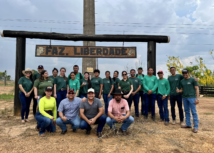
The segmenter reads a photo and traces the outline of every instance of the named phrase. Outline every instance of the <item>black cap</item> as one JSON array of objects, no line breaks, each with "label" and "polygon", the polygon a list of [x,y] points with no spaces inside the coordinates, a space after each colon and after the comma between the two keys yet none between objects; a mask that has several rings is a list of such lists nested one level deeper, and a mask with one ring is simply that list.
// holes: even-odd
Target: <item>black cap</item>
[{"label": "black cap", "polygon": [[186,69],[184,69],[183,68],[182,73],[188,73],[190,72]]},{"label": "black cap", "polygon": [[39,65],[38,68],[39,69],[43,69],[44,68],[43,65]]},{"label": "black cap", "polygon": [[113,95],[117,94],[118,95],[123,95],[123,92],[119,89],[115,89],[115,91],[111,94]]},{"label": "black cap", "polygon": [[54,89],[50,86],[47,86],[45,89],[45,91],[52,91]]}]

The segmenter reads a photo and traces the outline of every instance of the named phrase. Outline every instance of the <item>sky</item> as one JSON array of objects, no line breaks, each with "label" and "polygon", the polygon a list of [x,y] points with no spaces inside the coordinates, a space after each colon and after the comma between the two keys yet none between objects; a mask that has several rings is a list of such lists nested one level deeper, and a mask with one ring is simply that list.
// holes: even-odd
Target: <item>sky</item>
[{"label": "sky", "polygon": [[[170,43],[157,43],[156,48],[156,70],[163,70],[166,78],[169,74],[166,65],[168,56],[179,56],[184,66],[188,66],[191,62],[195,63],[195,58],[199,56],[203,58],[207,67],[214,71],[214,61],[208,52],[214,48],[214,20],[213,16],[214,12],[214,0],[142,0],[96,0],[95,7],[96,34],[124,34],[163,35],[170,36]],[[28,31],[53,32],[77,34],[83,34],[83,0],[0,0],[0,31],[5,30],[23,30]],[[67,74],[72,71],[73,64],[78,64],[82,72],[82,58],[64,58],[50,57],[46,58],[35,57],[35,45],[40,44],[49,45],[50,40],[32,39],[26,39],[26,68],[36,69],[41,63],[51,76],[51,72],[54,67],[58,68],[63,67],[67,67]],[[113,76],[113,70],[117,70],[121,73],[128,66],[129,69],[134,68],[142,63],[145,75],[147,72],[147,43],[125,42],[124,46],[137,46],[137,58],[129,59],[117,59],[105,58],[98,59],[98,67],[101,72],[100,76],[105,78],[105,71],[109,70]],[[0,37],[0,71],[6,71],[14,80],[15,74],[16,38]],[[62,41],[56,41],[52,40],[51,45],[82,46],[84,42]],[[96,42],[96,46],[123,46],[123,42]]]}]

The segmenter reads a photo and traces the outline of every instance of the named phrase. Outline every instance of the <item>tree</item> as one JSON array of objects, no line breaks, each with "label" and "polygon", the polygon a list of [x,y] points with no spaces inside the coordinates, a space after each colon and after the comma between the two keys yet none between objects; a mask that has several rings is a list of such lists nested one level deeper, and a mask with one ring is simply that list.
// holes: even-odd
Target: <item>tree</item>
[{"label": "tree", "polygon": [[166,66],[167,66],[169,71],[170,71],[170,67],[175,67],[178,73],[182,74],[182,70],[184,66],[183,65],[181,62],[179,57],[172,56],[168,56],[168,58]]}]

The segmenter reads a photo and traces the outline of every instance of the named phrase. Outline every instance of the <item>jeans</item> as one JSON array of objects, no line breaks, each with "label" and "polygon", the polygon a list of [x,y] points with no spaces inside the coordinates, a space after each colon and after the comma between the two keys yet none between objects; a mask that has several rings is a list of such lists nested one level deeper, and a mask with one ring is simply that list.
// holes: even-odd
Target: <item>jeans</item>
[{"label": "jeans", "polygon": [[95,97],[99,99],[99,92],[95,92]]},{"label": "jeans", "polygon": [[[60,90],[56,93],[57,95],[56,101],[57,103],[57,108],[58,110],[59,105],[62,100],[66,98],[67,92],[67,90],[62,90],[64,91]],[[58,116],[59,118],[58,112],[57,110],[57,118]]]},{"label": "jeans", "polygon": [[[22,109],[21,110],[21,116],[22,120],[27,119],[28,119],[29,112],[30,108],[30,105],[32,97],[31,95],[28,97],[27,98],[23,92],[20,92],[19,94],[19,98],[21,102]],[[25,114],[25,118],[24,116]]]},{"label": "jeans", "polygon": [[[132,98],[133,98],[135,109],[135,116],[138,117],[139,117],[139,94],[135,94]],[[131,109],[131,108],[130,107],[130,109]]]},{"label": "jeans", "polygon": [[108,115],[108,109],[109,103],[112,98],[112,94],[108,99],[108,94],[103,94],[103,97],[105,105],[105,114]]},{"label": "jeans", "polygon": [[58,119],[57,117],[56,123],[62,130],[63,131],[67,130],[67,128],[66,124],[71,124],[72,125],[72,129],[78,129],[80,125],[80,120],[79,116],[77,116],[72,120],[63,121],[60,117]]},{"label": "jeans", "polygon": [[160,118],[166,122],[169,122],[169,118],[168,103],[168,97],[166,97],[163,101],[162,98],[163,96],[159,94],[157,95],[157,99],[159,110]]},{"label": "jeans", "polygon": [[176,119],[175,110],[176,101],[177,101],[177,105],[179,110],[179,113],[180,121],[183,122],[184,117],[182,105],[182,95],[170,95],[170,99],[171,109],[172,119],[175,120]]},{"label": "jeans", "polygon": [[185,111],[186,123],[187,126],[191,126],[191,119],[190,110],[191,110],[193,118],[193,122],[195,130],[196,129],[198,129],[198,126],[199,122],[197,112],[195,102],[196,98],[183,98],[184,110]]},{"label": "jeans", "polygon": [[132,99],[132,95],[131,93],[128,99],[124,98],[124,95],[126,95],[130,92],[122,92],[124,93],[123,98],[127,100],[130,110],[131,112]]},{"label": "jeans", "polygon": [[83,97],[87,98],[87,94],[80,94],[80,98],[85,98]]},{"label": "jeans", "polygon": [[[131,116],[130,116],[124,120],[122,125],[121,128],[122,131],[126,131],[130,125],[134,122],[134,118]],[[106,122],[110,127],[111,128],[115,128],[114,123],[118,123],[116,120],[109,117],[107,117]]]},{"label": "jeans", "polygon": [[[102,132],[104,126],[106,122],[106,116],[105,115],[101,115],[95,122],[94,124],[98,124],[97,132]],[[80,123],[80,128],[83,129],[87,129],[85,130],[89,131],[91,130],[91,126],[84,120],[82,119]]]},{"label": "jeans", "polygon": [[156,94],[152,94],[148,95],[147,93],[144,94],[145,98],[145,115],[147,115],[148,117],[149,104],[151,104],[151,112],[152,116],[155,116],[155,106]]},{"label": "jeans", "polygon": [[144,92],[143,91],[139,91],[139,95],[141,99],[141,114],[144,115],[145,113],[145,103]]},{"label": "jeans", "polygon": [[[56,130],[56,126],[53,125],[53,121],[49,118],[44,116],[38,111],[36,114],[35,119],[36,119],[38,123],[36,124],[38,124],[37,127],[38,129],[38,125],[40,125],[40,129],[39,134],[40,135],[44,133],[45,133],[46,129],[48,132],[55,132]],[[50,115],[52,114],[51,112]]]},{"label": "jeans", "polygon": [[37,99],[35,99],[34,90],[31,95],[33,99],[33,114],[35,118],[36,113],[37,103]]}]

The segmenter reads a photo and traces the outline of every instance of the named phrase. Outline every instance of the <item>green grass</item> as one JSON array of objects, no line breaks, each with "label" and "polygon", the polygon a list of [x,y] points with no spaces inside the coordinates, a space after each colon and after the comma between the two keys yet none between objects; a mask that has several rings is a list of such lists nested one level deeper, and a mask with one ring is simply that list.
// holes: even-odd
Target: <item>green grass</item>
[{"label": "green grass", "polygon": [[212,115],[214,113],[203,113],[206,115]]},{"label": "green grass", "polygon": [[14,96],[13,94],[7,94],[3,93],[5,94],[0,94],[0,100],[11,100],[15,97]]},{"label": "green grass", "polygon": [[[15,85],[15,81],[7,81],[6,84],[6,86],[14,86]],[[5,86],[4,83],[4,81],[0,81],[0,86]]]}]

